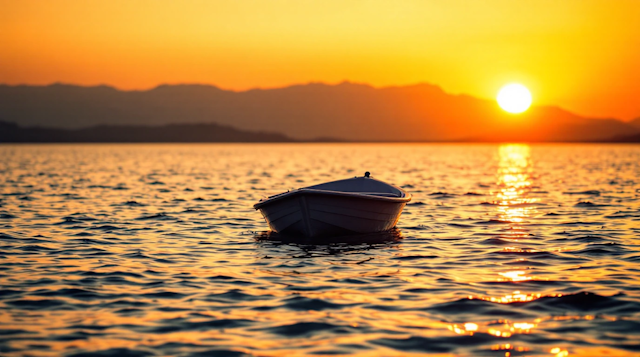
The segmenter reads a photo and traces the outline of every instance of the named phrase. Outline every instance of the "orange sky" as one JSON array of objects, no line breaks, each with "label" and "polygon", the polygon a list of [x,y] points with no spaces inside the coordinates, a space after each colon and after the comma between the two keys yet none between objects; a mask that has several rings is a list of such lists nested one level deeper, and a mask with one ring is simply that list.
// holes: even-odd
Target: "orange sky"
[{"label": "orange sky", "polygon": [[532,89],[535,104],[554,104],[583,115],[627,119],[640,117],[640,0],[568,0],[386,1],[230,0],[226,1],[100,0],[0,0],[0,84],[45,84],[60,82],[88,85],[107,84],[124,89],[146,89],[162,83],[207,83],[238,90],[259,87],[275,87],[314,81],[334,83],[346,80],[382,86],[427,82],[439,85],[449,93],[465,93],[484,98],[493,98],[503,83],[517,81]]}]

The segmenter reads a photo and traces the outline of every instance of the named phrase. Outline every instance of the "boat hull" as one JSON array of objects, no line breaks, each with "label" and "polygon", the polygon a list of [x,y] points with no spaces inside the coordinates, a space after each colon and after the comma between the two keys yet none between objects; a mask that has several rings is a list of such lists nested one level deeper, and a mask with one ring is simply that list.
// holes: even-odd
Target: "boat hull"
[{"label": "boat hull", "polygon": [[379,197],[360,194],[306,190],[299,190],[284,195],[271,202],[266,202],[256,207],[262,214],[272,230],[281,234],[315,237],[369,233],[386,231],[396,226],[402,211],[408,200],[404,198]]}]

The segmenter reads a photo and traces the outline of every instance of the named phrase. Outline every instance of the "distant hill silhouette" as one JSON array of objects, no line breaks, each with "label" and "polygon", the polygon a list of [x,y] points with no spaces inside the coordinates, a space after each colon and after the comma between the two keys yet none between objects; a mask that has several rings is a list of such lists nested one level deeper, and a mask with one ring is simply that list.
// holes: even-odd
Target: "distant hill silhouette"
[{"label": "distant hill silhouette", "polygon": [[623,136],[615,136],[608,139],[599,140],[598,142],[619,143],[640,143],[640,133],[636,134]]},{"label": "distant hill silhouette", "polygon": [[46,126],[60,128],[84,128],[97,125],[157,125],[195,123],[217,123],[242,130],[276,132],[298,140],[307,140],[318,137],[325,137],[356,141],[589,141],[606,140],[615,136],[628,136],[640,132],[640,126],[613,119],[592,119],[582,117],[556,107],[533,107],[523,114],[513,115],[500,110],[495,101],[480,99],[471,96],[447,94],[437,86],[426,84],[398,87],[376,88],[366,85],[346,82],[336,85],[314,83],[274,89],[258,89],[240,92],[229,91],[206,85],[163,85],[147,91],[121,91],[107,86],[87,87],[59,84],[44,86],[14,86],[0,85],[0,117],[23,126]]},{"label": "distant hill silhouette", "polygon": [[215,124],[172,124],[161,126],[138,126],[106,125],[77,129],[46,128],[42,127],[23,128],[13,123],[0,121],[0,143],[33,142],[39,143],[52,142],[192,142],[292,142],[292,139],[280,134],[243,131],[228,127]]}]

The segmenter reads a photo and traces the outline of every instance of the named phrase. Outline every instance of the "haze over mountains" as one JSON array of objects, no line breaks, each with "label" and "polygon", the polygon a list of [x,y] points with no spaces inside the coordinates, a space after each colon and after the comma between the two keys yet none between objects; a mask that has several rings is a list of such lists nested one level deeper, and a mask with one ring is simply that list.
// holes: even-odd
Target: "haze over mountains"
[{"label": "haze over mountains", "polygon": [[36,126],[75,129],[99,125],[149,125],[214,123],[246,131],[278,133],[297,140],[311,140],[319,138],[332,138],[354,141],[588,141],[597,141],[640,134],[640,118],[628,123],[609,118],[602,119],[584,118],[556,107],[535,106],[520,115],[508,114],[501,110],[494,101],[481,99],[466,95],[450,95],[436,86],[427,84],[397,87],[376,88],[366,85],[346,82],[336,85],[314,83],[274,89],[258,89],[241,92],[228,91],[207,85],[163,85],[147,91],[123,91],[107,86],[86,87],[60,84],[45,86],[16,86],[0,85],[0,120],[16,123],[21,126]]}]

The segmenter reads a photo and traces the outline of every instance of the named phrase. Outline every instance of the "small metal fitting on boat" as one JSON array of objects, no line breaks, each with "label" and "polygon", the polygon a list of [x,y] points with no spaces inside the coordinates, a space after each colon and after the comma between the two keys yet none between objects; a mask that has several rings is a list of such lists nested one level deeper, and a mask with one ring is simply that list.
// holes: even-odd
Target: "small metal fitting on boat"
[{"label": "small metal fitting on boat", "polygon": [[364,175],[364,177],[369,178],[370,176],[370,172],[368,171],[366,171]]}]

